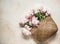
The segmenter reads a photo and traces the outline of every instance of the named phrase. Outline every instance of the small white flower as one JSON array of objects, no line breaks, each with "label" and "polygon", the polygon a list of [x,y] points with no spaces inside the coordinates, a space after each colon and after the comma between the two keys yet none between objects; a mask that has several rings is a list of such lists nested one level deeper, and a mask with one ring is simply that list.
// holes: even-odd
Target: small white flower
[{"label": "small white flower", "polygon": [[43,12],[46,12],[48,10],[45,8],[44,7]]},{"label": "small white flower", "polygon": [[48,16],[48,13],[46,13],[46,16]]},{"label": "small white flower", "polygon": [[42,14],[43,11],[43,9],[42,5],[39,9],[39,10]]},{"label": "small white flower", "polygon": [[32,21],[29,21],[29,25],[32,26]]},{"label": "small white flower", "polygon": [[49,16],[50,14],[50,12],[48,12],[47,11],[46,16]]},{"label": "small white flower", "polygon": [[31,32],[25,28],[23,28],[22,33],[28,36],[31,35]]},{"label": "small white flower", "polygon": [[25,25],[25,28],[30,31],[32,28],[31,28],[27,25]]}]

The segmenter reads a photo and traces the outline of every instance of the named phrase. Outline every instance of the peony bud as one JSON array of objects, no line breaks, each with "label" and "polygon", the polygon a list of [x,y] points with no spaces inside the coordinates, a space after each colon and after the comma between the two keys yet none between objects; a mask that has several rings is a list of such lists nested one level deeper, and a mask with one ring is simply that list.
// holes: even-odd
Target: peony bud
[{"label": "peony bud", "polygon": [[20,26],[23,27],[26,25],[24,23],[20,23]]}]

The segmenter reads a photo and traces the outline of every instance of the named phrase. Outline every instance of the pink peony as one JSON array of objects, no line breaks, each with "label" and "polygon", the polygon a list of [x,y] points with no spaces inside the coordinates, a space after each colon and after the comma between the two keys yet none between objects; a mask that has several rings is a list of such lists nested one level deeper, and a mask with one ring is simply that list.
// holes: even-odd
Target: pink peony
[{"label": "pink peony", "polygon": [[37,20],[37,17],[33,16],[32,19],[32,23],[35,27],[36,26],[39,24],[39,20]]},{"label": "pink peony", "polygon": [[32,19],[32,15],[29,15],[27,16],[24,17],[29,21]]}]

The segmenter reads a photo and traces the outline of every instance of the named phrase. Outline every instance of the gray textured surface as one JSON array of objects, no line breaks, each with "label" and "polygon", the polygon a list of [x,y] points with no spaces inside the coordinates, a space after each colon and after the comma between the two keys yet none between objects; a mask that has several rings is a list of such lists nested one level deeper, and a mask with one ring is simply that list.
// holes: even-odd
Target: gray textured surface
[{"label": "gray textured surface", "polygon": [[52,40],[46,43],[49,44],[60,44],[60,33],[59,35],[60,31],[60,19],[59,21],[60,17],[60,0],[0,0],[0,44],[35,44],[35,43],[32,39],[28,40],[23,39],[21,35],[21,28],[20,28],[18,23],[21,21],[24,16],[24,15],[28,14],[26,13],[31,7],[32,9],[35,5],[39,4],[40,5],[41,4],[45,6],[50,9],[51,9],[52,17],[56,23],[58,27],[59,30],[58,31],[57,36],[53,39],[52,37]]}]

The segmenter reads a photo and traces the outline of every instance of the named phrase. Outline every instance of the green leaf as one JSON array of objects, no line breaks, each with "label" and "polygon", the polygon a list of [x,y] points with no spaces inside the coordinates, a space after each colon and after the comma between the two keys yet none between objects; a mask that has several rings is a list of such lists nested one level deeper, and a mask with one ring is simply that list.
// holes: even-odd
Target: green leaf
[{"label": "green leaf", "polygon": [[40,12],[38,12],[34,15],[37,17],[39,17],[41,15]]},{"label": "green leaf", "polygon": [[44,19],[45,13],[43,13],[43,15],[39,12],[38,12],[34,15],[39,18],[37,19],[40,21]]},{"label": "green leaf", "polygon": [[38,20],[42,19],[39,17],[41,16],[40,12],[38,12],[34,15],[39,18],[38,19]]},{"label": "green leaf", "polygon": [[29,23],[30,22],[27,22],[24,24],[30,26]]}]

